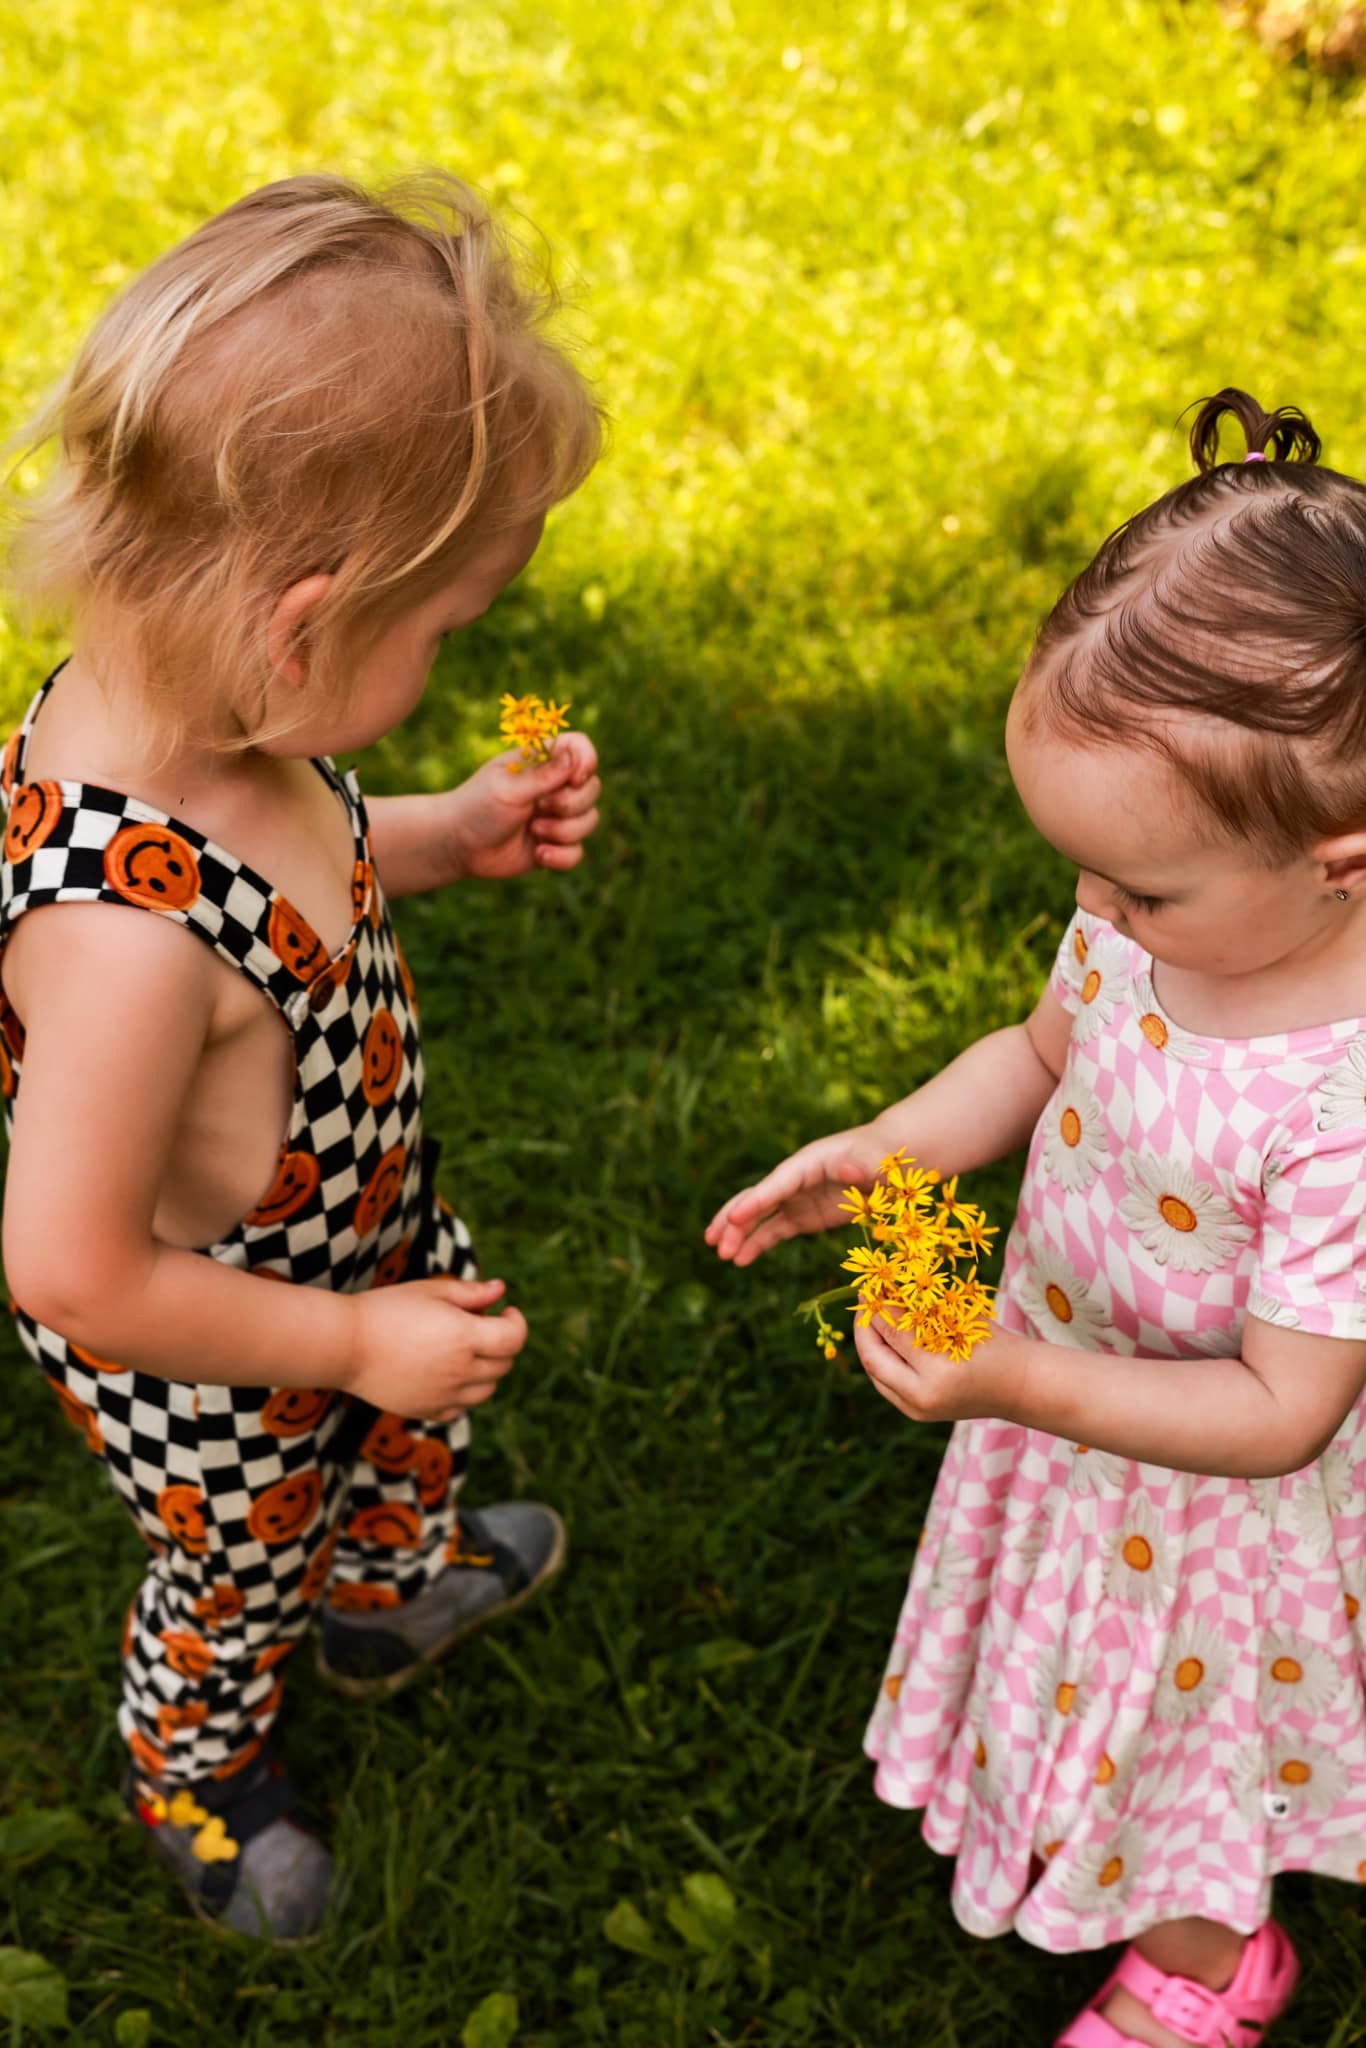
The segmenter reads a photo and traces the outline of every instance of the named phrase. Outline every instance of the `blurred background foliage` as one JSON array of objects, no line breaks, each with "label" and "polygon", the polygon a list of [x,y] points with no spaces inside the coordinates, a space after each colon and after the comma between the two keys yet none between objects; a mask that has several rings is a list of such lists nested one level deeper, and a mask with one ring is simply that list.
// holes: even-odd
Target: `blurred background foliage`
[{"label": "blurred background foliage", "polygon": [[[879,1808],[858,1749],[941,1447],[816,1355],[790,1307],[834,1273],[833,1245],[806,1242],[739,1276],[709,1264],[699,1233],[719,1200],[804,1138],[867,1115],[1028,1004],[1068,910],[1071,879],[1019,816],[1000,754],[1003,706],[1041,613],[1110,527],[1185,473],[1179,411],[1226,382],[1310,411],[1338,467],[1362,466],[1365,94],[1311,46],[1207,0],[787,0],[592,8],[551,0],[384,9],[371,0],[1,3],[0,418],[17,426],[114,289],[171,241],[251,185],[320,166],[372,181],[427,160],[449,164],[545,232],[567,297],[565,323],[614,420],[609,454],[518,587],[444,656],[422,710],[365,764],[369,788],[442,787],[492,749],[501,690],[569,696],[605,759],[605,824],[580,875],[407,903],[400,923],[420,984],[447,1188],[530,1313],[534,1339],[514,1385],[480,1421],[470,1498],[538,1492],[566,1507],[577,1557],[556,1598],[390,1707],[343,1707],[298,1671],[282,1747],[352,1872],[336,1933],[318,1950],[264,1956],[199,1930],[117,1819],[116,1645],[140,1547],[11,1338],[1,1339],[9,1424],[0,1443],[4,1579],[0,1853],[13,1958],[0,1951],[0,2013],[87,2042],[589,2044],[1010,2044],[1049,2039],[1103,1969],[961,1934],[914,1819]],[[1312,1967],[1284,2042],[1340,2048],[1366,2033],[1355,1894],[1291,1880],[1283,1906]],[[15,716],[63,643],[5,622],[0,697]],[[973,1188],[1004,1220],[1019,1167],[1010,1161]]]}]

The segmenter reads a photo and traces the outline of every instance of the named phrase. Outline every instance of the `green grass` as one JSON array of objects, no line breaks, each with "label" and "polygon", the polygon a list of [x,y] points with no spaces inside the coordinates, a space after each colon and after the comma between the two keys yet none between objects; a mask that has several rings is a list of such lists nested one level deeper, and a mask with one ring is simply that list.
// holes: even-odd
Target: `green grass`
[{"label": "green grass", "polygon": [[[1001,712],[1038,616],[1107,529],[1184,473],[1176,413],[1225,381],[1310,410],[1341,467],[1366,462],[1362,100],[1230,38],[1212,3],[750,0],[603,9],[532,0],[144,5],[7,7],[0,222],[10,335],[0,359],[0,412],[9,424],[32,403],[113,286],[209,211],[264,178],[321,164],[369,177],[435,158],[529,211],[557,249],[575,331],[616,423],[610,454],[518,589],[445,658],[422,712],[367,765],[372,789],[441,785],[486,751],[501,689],[568,693],[606,761],[606,823],[581,875],[406,904],[401,929],[424,992],[432,1123],[490,1269],[512,1275],[535,1332],[515,1385],[479,1422],[471,1498],[543,1494],[568,1511],[575,1561],[556,1597],[391,1706],[344,1708],[301,1672],[280,1728],[285,1750],[352,1874],[338,1935],[316,1951],[264,1956],[199,1930],[116,1816],[116,1642],[140,1547],[11,1339],[4,1338],[1,1780],[7,1805],[59,1817],[3,1832],[7,1942],[50,1959],[69,1987],[71,2041],[132,2044],[450,2043],[490,1993],[517,1999],[471,2027],[468,2048],[683,2048],[718,2043],[1000,2048],[1049,2039],[1103,1968],[962,1935],[914,1820],[879,1807],[858,1749],[941,1446],[815,1356],[789,1307],[833,1270],[831,1247],[807,1242],[740,1276],[709,1263],[699,1232],[718,1199],[804,1137],[867,1113],[1027,1004],[1068,906],[1068,877],[1021,822],[1000,759]],[[1332,2048],[1366,2039],[1355,1894],[1292,1880],[1281,1903],[1309,1962],[1305,1994],[1277,2041]],[[60,647],[8,629],[0,693],[15,712]],[[1014,1192],[1010,1165],[978,1181],[998,1214]]]}]

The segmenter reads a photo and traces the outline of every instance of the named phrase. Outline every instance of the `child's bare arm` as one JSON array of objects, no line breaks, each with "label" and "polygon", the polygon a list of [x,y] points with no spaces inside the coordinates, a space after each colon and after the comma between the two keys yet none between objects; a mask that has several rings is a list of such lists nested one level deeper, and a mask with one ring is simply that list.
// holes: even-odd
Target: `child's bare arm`
[{"label": "child's bare arm", "polygon": [[519,757],[511,752],[486,763],[462,784],[445,793],[374,799],[368,805],[374,860],[386,895],[392,899],[441,887],[466,877],[504,879],[542,867],[564,873],[583,858],[583,843],[597,827],[600,789],[595,749],[583,733],[567,732],[558,738],[549,762],[509,773]]},{"label": "child's bare arm", "polygon": [[24,931],[23,998],[27,1036],[5,1196],[4,1258],[11,1291],[29,1315],[97,1354],[169,1378],[228,1384],[346,1387],[379,1405],[417,1416],[438,1416],[485,1399],[525,1340],[525,1324],[515,1311],[490,1320],[470,1312],[498,1300],[502,1284],[430,1280],[357,1297],[266,1281],[156,1239],[153,1218],[180,1114],[196,1072],[214,1007],[213,958],[194,938],[151,917],[105,906],[70,905],[29,913]]},{"label": "child's bare arm", "polygon": [[963,1364],[924,1352],[879,1322],[855,1331],[856,1346],[867,1371],[885,1397],[913,1420],[944,1420],[987,1415],[1126,1457],[1182,1471],[1249,1478],[1271,1477],[1299,1470],[1321,1455],[1366,1385],[1366,1343],[1280,1328],[1251,1315],[1245,1323],[1241,1358],[1182,1359],[1135,1357],[1068,1348],[999,1330]]},{"label": "child's bare arm", "polygon": [[900,1147],[949,1176],[1003,1157],[1028,1139],[1062,1072],[1072,1021],[1066,1010],[1046,988],[1029,1019],[980,1039],[916,1092],[889,1107],[868,1124],[812,1142],[783,1162],[761,1181],[731,1198],[712,1220],[705,1237],[722,1258],[746,1267],[772,1245],[797,1234],[831,1228],[843,1220],[838,1201],[844,1186],[872,1184],[882,1157]]}]

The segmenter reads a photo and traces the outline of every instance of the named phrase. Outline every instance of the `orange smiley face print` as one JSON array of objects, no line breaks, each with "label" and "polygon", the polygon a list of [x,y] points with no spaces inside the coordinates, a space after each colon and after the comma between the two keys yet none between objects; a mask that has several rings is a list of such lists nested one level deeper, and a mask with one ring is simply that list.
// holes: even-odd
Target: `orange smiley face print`
[{"label": "orange smiley face print", "polygon": [[69,1352],[78,1362],[89,1370],[106,1374],[119,1375],[127,1373],[129,1368],[123,1365],[107,1359],[67,1339]]},{"label": "orange smiley face print", "polygon": [[157,1777],[165,1764],[165,1754],[137,1729],[127,1737],[127,1745],[134,1762],[150,1776]]},{"label": "orange smiley face print", "polygon": [[22,1023],[2,987],[0,987],[0,1034],[13,1059],[22,1060],[26,1034]]},{"label": "orange smiley face print", "polygon": [[314,1520],[321,1502],[323,1487],[321,1475],[317,1470],[308,1470],[290,1476],[268,1488],[254,1501],[246,1517],[248,1529],[258,1540],[268,1545],[289,1542],[301,1536]]},{"label": "orange smiley face print", "polygon": [[62,785],[55,781],[42,781],[23,785],[15,790],[11,799],[4,844],[4,858],[14,865],[31,858],[50,838],[61,816],[63,801]]},{"label": "orange smiley face print", "polygon": [[419,1497],[425,1507],[434,1509],[443,1503],[448,1493],[453,1469],[453,1456],[447,1445],[439,1440],[429,1438],[422,1441],[418,1446],[413,1468],[417,1483]]},{"label": "orange smiley face print", "polygon": [[368,860],[356,862],[353,871],[351,889],[353,923],[359,924],[364,917],[371,902],[373,871],[371,864]]},{"label": "orange smiley face print", "polygon": [[361,1455],[382,1472],[393,1475],[405,1472],[412,1465],[418,1448],[417,1441],[405,1428],[401,1419],[393,1414],[381,1414],[362,1441]]},{"label": "orange smiley face print", "polygon": [[291,1437],[303,1434],[316,1427],[331,1405],[332,1391],[325,1389],[286,1388],[272,1393],[264,1405],[259,1418],[261,1426],[267,1432],[278,1437]]},{"label": "orange smiley face print", "polygon": [[242,1592],[228,1580],[215,1582],[209,1593],[194,1601],[191,1612],[205,1630],[212,1631],[241,1615],[245,1611],[246,1601]]},{"label": "orange smiley face print", "polygon": [[421,1542],[421,1520],[416,1510],[404,1504],[383,1502],[356,1512],[347,1525],[347,1533],[354,1541],[374,1543],[386,1548],[417,1549]]},{"label": "orange smiley face print", "polygon": [[52,1388],[67,1420],[82,1433],[90,1450],[97,1455],[103,1454],[104,1441],[95,1412],[80,1401],[62,1384],[52,1381]]},{"label": "orange smiley face print", "polygon": [[365,1035],[362,1054],[362,1091],[367,1102],[376,1108],[390,1101],[398,1086],[404,1059],[402,1036],[392,1013],[382,1007],[372,1018]]},{"label": "orange smiley face print", "polygon": [[301,914],[281,896],[272,900],[268,929],[268,941],[271,948],[298,981],[306,985],[311,983],[327,962],[327,954],[322,941]]},{"label": "orange smiley face print", "polygon": [[165,1649],[167,1663],[179,1676],[197,1682],[206,1677],[216,1661],[214,1649],[203,1637],[191,1631],[181,1630],[161,1630],[158,1637]]},{"label": "orange smiley face print", "polygon": [[18,759],[23,739],[23,732],[21,727],[11,735],[4,750],[3,760],[0,764],[0,795],[7,796],[13,788],[17,771]]},{"label": "orange smiley face print", "polygon": [[329,1606],[340,1612],[369,1612],[395,1608],[401,1604],[401,1597],[396,1588],[360,1582],[336,1581],[329,1590]]},{"label": "orange smiley face print", "polygon": [[246,1226],[266,1227],[286,1221],[305,1207],[321,1184],[321,1167],[313,1154],[300,1150],[284,1150],[281,1154],[272,1185],[260,1202],[244,1219]]},{"label": "orange smiley face print", "polygon": [[312,981],[309,990],[309,1005],[316,1014],[325,1009],[340,989],[346,985],[357,950],[357,942],[353,939],[336,961],[323,967]]},{"label": "orange smiley face print", "polygon": [[157,1499],[157,1513],[173,1540],[189,1555],[197,1557],[205,1555],[208,1549],[208,1538],[203,1511],[205,1497],[196,1487],[184,1484],[174,1484],[162,1489]]},{"label": "orange smiley face print", "polygon": [[339,1533],[335,1528],[315,1553],[306,1568],[299,1589],[300,1598],[310,1604],[319,1597],[326,1586],[338,1541]]},{"label": "orange smiley face print", "polygon": [[410,1233],[379,1260],[372,1282],[372,1288],[380,1288],[396,1284],[404,1278],[407,1270],[412,1247],[412,1237]]},{"label": "orange smiley face print", "polygon": [[406,1162],[406,1149],[401,1143],[392,1147],[381,1158],[357,1203],[354,1220],[356,1235],[363,1237],[380,1225],[400,1198]]},{"label": "orange smiley face print", "polygon": [[106,847],[104,858],[105,877],[110,887],[126,900],[138,906],[156,910],[182,911],[191,907],[200,895],[201,879],[196,856],[188,841],[171,829],[148,825],[129,825],[117,832]]}]

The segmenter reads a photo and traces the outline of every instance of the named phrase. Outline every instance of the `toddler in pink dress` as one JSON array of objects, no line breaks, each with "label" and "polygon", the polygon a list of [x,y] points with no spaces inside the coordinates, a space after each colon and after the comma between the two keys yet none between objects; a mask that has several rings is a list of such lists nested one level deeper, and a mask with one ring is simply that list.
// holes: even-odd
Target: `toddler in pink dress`
[{"label": "toddler in pink dress", "polygon": [[[811,1144],[721,1209],[708,1240],[741,1266],[793,1233],[832,1226],[844,1183],[869,1184],[883,1155],[899,1146],[953,1174],[1032,1141],[992,1338],[964,1365],[928,1355],[882,1323],[856,1333],[860,1358],[881,1392],[910,1418],[956,1420],[866,1743],[883,1800],[923,1811],[926,1840],[955,1859],[954,1910],[971,1933],[1014,1931],[1053,1952],[1131,1943],[1112,1978],[1060,2039],[1071,2048],[1194,2042],[1250,2048],[1291,1997],[1298,1968],[1287,1936],[1269,1917],[1273,1875],[1293,1869],[1366,1882],[1366,768],[1366,486],[1321,468],[1309,422],[1228,390],[1201,408],[1191,439],[1200,472],[1114,534],[1047,621],[1012,704],[1006,741],[1019,794],[1042,833],[1079,865],[1078,910],[1029,1022],[992,1035],[870,1125]],[[1247,435],[1247,463],[1218,461],[1219,423],[1231,413]]]}]

